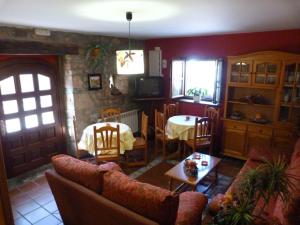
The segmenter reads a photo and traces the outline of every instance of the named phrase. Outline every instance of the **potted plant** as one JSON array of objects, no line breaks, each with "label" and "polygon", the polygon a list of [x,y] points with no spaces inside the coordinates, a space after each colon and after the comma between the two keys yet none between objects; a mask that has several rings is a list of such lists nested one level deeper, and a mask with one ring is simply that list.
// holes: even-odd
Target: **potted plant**
[{"label": "potted plant", "polygon": [[109,60],[109,58],[112,54],[113,50],[112,49],[112,44],[110,43],[105,44],[101,43],[96,43],[98,44],[92,44],[87,47],[86,52],[86,59],[88,67],[93,71],[95,71],[98,69],[103,70],[105,63],[105,61]]},{"label": "potted plant", "polygon": [[[245,173],[239,183],[239,187],[234,196],[232,196],[230,192],[225,195],[223,202],[221,202],[221,210],[214,216],[210,225],[249,225],[256,224],[257,221],[262,222],[266,222],[265,209],[271,199],[279,197],[286,203],[290,200],[291,192],[294,188],[292,181],[293,177],[286,172],[287,167],[288,165],[284,157],[281,156],[271,161],[266,161],[256,168],[252,169]],[[263,202],[262,206],[258,208],[257,204],[261,199]]]},{"label": "potted plant", "polygon": [[196,102],[199,102],[203,97],[203,96],[207,95],[207,89],[203,88],[191,88],[187,91],[187,95],[189,96],[193,96],[193,100]]}]

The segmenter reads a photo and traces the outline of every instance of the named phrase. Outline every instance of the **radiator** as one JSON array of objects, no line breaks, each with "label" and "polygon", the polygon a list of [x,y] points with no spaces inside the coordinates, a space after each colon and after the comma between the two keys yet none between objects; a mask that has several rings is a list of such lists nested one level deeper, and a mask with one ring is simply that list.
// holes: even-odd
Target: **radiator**
[{"label": "radiator", "polygon": [[127,124],[131,129],[133,133],[138,132],[138,110],[136,109],[133,110],[121,113],[121,123]]}]

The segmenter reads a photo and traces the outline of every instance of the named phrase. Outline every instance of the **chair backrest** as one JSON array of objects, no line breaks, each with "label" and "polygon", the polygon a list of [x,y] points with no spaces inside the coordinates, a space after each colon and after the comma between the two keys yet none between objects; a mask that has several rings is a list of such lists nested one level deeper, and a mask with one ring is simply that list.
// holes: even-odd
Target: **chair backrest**
[{"label": "chair backrest", "polygon": [[207,139],[205,140],[211,141],[212,133],[212,128],[211,119],[207,117],[205,117],[195,118],[194,140],[196,144],[199,140],[200,140]]},{"label": "chair backrest", "polygon": [[212,130],[215,135],[216,132],[217,127],[218,129],[219,114],[219,110],[213,107],[206,107],[205,110],[205,116],[211,119],[212,125]]},{"label": "chair backrest", "polygon": [[97,129],[95,125],[94,128],[94,140],[95,156],[97,161],[119,161],[120,149],[120,129],[118,124],[116,128],[109,125],[105,126]]},{"label": "chair backrest", "polygon": [[147,143],[148,125],[148,117],[143,111],[142,113],[141,128],[141,135],[145,140]]},{"label": "chair backrest", "polygon": [[111,121],[120,122],[121,118],[121,112],[120,108],[105,108],[107,109],[102,109],[100,112],[100,119],[103,121]]},{"label": "chair backrest", "polygon": [[164,113],[157,111],[157,109],[155,109],[155,136],[159,135],[160,134],[164,135],[165,133],[165,118]]},{"label": "chair backrest", "polygon": [[80,158],[79,152],[78,149],[77,137],[76,124],[76,118],[77,117],[73,116],[73,129],[74,135],[75,145],[76,157],[79,158]]},{"label": "chair backrest", "polygon": [[179,104],[177,101],[176,103],[164,104],[164,110],[165,118],[165,122],[171,117],[179,114]]}]

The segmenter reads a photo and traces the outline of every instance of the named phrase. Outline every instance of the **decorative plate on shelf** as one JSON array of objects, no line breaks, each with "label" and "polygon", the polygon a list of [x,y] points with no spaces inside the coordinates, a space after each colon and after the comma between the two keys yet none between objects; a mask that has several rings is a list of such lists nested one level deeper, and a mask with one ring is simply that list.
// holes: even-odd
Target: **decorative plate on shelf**
[{"label": "decorative plate on shelf", "polygon": [[262,124],[266,124],[270,122],[269,120],[262,118],[251,118],[250,121],[256,123]]}]

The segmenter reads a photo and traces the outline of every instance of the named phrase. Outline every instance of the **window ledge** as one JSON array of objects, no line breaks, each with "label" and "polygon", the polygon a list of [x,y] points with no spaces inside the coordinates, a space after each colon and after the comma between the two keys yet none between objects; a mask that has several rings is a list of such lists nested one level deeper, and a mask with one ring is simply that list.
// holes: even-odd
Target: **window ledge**
[{"label": "window ledge", "polygon": [[207,101],[203,101],[195,102],[194,100],[190,99],[178,99],[179,102],[191,103],[196,104],[208,105],[213,106],[219,106],[219,103],[215,103]]}]

